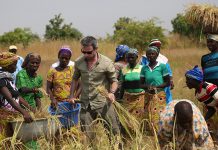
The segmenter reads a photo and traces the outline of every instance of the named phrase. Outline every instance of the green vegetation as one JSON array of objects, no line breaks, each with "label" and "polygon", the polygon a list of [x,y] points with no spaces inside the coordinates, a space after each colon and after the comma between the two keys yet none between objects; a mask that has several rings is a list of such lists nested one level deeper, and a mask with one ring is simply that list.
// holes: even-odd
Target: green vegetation
[{"label": "green vegetation", "polygon": [[25,28],[23,29],[19,28],[15,28],[14,31],[12,31],[5,33],[1,36],[0,37],[0,44],[6,46],[13,44],[22,44],[24,48],[28,46],[30,42],[37,40],[39,40],[39,36],[37,34],[33,34],[29,28]]},{"label": "green vegetation", "polygon": [[118,19],[118,20],[114,25],[115,29],[113,37],[115,41],[119,43],[120,44],[126,44],[131,47],[137,48],[140,52],[141,51],[147,48],[148,45],[150,40],[154,38],[157,38],[161,40],[164,45],[166,42],[166,38],[164,34],[164,29],[160,26],[157,25],[158,21],[158,19],[154,18],[147,21],[136,21],[130,18],[126,17],[122,17]]},{"label": "green vegetation", "polygon": [[49,20],[49,24],[47,26],[46,24],[45,36],[44,34],[45,39],[54,40],[59,40],[74,39],[78,40],[82,37],[82,33],[78,30],[76,28],[72,27],[72,23],[68,24],[64,24],[64,20],[61,16],[61,14],[58,14],[57,16],[56,14],[54,18]]},{"label": "green vegetation", "polygon": [[195,28],[192,24],[191,25],[183,14],[177,14],[177,16],[172,20],[171,21],[173,27],[173,31],[171,32],[176,33],[177,33],[183,36],[188,36],[186,37],[192,38],[197,41],[198,41],[202,33],[201,31],[202,31],[200,26],[196,26]]}]

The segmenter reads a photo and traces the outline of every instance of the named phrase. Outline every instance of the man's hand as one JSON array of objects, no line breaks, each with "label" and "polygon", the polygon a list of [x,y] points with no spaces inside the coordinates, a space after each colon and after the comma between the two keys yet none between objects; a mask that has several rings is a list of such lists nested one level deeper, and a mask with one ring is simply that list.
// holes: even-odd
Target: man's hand
[{"label": "man's hand", "polygon": [[116,102],[115,101],[115,95],[112,93],[108,93],[108,98],[111,102],[112,103]]}]

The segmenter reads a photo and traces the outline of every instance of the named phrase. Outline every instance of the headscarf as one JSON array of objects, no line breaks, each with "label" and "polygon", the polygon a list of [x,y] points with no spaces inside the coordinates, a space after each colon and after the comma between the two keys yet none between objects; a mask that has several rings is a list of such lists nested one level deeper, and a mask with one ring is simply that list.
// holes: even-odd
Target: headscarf
[{"label": "headscarf", "polygon": [[218,34],[207,34],[207,39],[210,39],[218,42]]},{"label": "headscarf", "polygon": [[68,53],[66,54],[70,55],[70,58],[72,56],[72,52],[69,46],[65,45],[61,47],[58,53],[58,57],[61,53]]},{"label": "headscarf", "polygon": [[18,60],[18,56],[16,54],[8,52],[1,52],[0,55],[0,67],[6,67],[12,64],[16,61]]},{"label": "headscarf", "polygon": [[159,46],[160,48],[161,44],[161,41],[158,39],[152,39],[149,44],[149,46]]},{"label": "headscarf", "polygon": [[129,47],[126,45],[118,45],[116,49],[116,55],[115,62],[119,61],[120,59],[124,57],[125,54],[129,51]]},{"label": "headscarf", "polygon": [[203,73],[200,68],[196,65],[193,69],[187,71],[185,75],[185,76],[196,80],[202,82],[203,80]]},{"label": "headscarf", "polygon": [[159,49],[155,46],[149,46],[147,50],[148,51],[154,51],[158,54],[159,53]]},{"label": "headscarf", "polygon": [[138,50],[133,48],[130,48],[128,52],[126,53],[129,54],[133,54],[137,56],[138,58]]}]

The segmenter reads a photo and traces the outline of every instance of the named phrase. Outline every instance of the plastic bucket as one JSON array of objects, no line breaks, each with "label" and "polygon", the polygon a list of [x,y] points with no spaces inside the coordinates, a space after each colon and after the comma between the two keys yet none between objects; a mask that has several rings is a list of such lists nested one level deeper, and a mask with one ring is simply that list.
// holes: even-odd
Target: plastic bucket
[{"label": "plastic bucket", "polygon": [[74,105],[70,104],[72,103],[66,102],[59,102],[58,105],[57,109],[52,108],[54,107],[49,106],[48,110],[51,115],[61,115],[61,117],[59,117],[59,120],[64,128],[69,128],[73,126],[73,125],[77,125],[79,120],[79,114],[81,106],[79,103],[77,103]]}]

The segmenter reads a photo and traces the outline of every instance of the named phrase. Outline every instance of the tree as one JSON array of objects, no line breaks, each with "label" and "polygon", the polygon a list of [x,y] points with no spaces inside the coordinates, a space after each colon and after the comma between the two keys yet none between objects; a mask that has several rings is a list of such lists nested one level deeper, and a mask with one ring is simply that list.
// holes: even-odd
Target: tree
[{"label": "tree", "polygon": [[25,29],[19,28],[15,28],[14,31],[7,32],[5,33],[1,36],[0,37],[0,42],[1,44],[6,46],[7,45],[15,44],[19,44],[21,43],[24,47],[24,48],[28,46],[29,43],[36,40],[40,40],[39,36],[37,34],[33,34],[29,28],[23,28]]},{"label": "tree", "polygon": [[194,26],[189,23],[188,22],[183,14],[177,14],[176,18],[175,18],[172,20],[171,21],[173,28],[173,33],[177,33],[181,35],[186,36],[190,38],[198,39],[201,35],[201,28],[199,27],[192,27]]},{"label": "tree", "polygon": [[46,28],[45,35],[44,34],[45,39],[54,40],[58,40],[58,39],[62,40],[69,39],[74,39],[78,40],[82,37],[82,33],[78,30],[77,29],[72,27],[72,23],[68,24],[64,24],[64,20],[61,16],[61,14],[58,14],[57,16],[56,14],[54,18],[49,20],[49,24],[45,26],[47,27]]},{"label": "tree", "polygon": [[151,39],[156,38],[160,39],[163,42],[161,43],[166,43],[166,38],[164,35],[164,29],[161,27],[156,25],[158,19],[154,18],[147,21],[141,21],[143,22],[137,21],[136,21],[130,18],[122,17],[123,18],[119,18],[115,25],[114,24],[115,29],[113,37],[115,41],[116,41],[120,44],[125,44],[129,46],[130,47],[136,48],[140,51],[145,50],[148,46],[149,43]]}]

